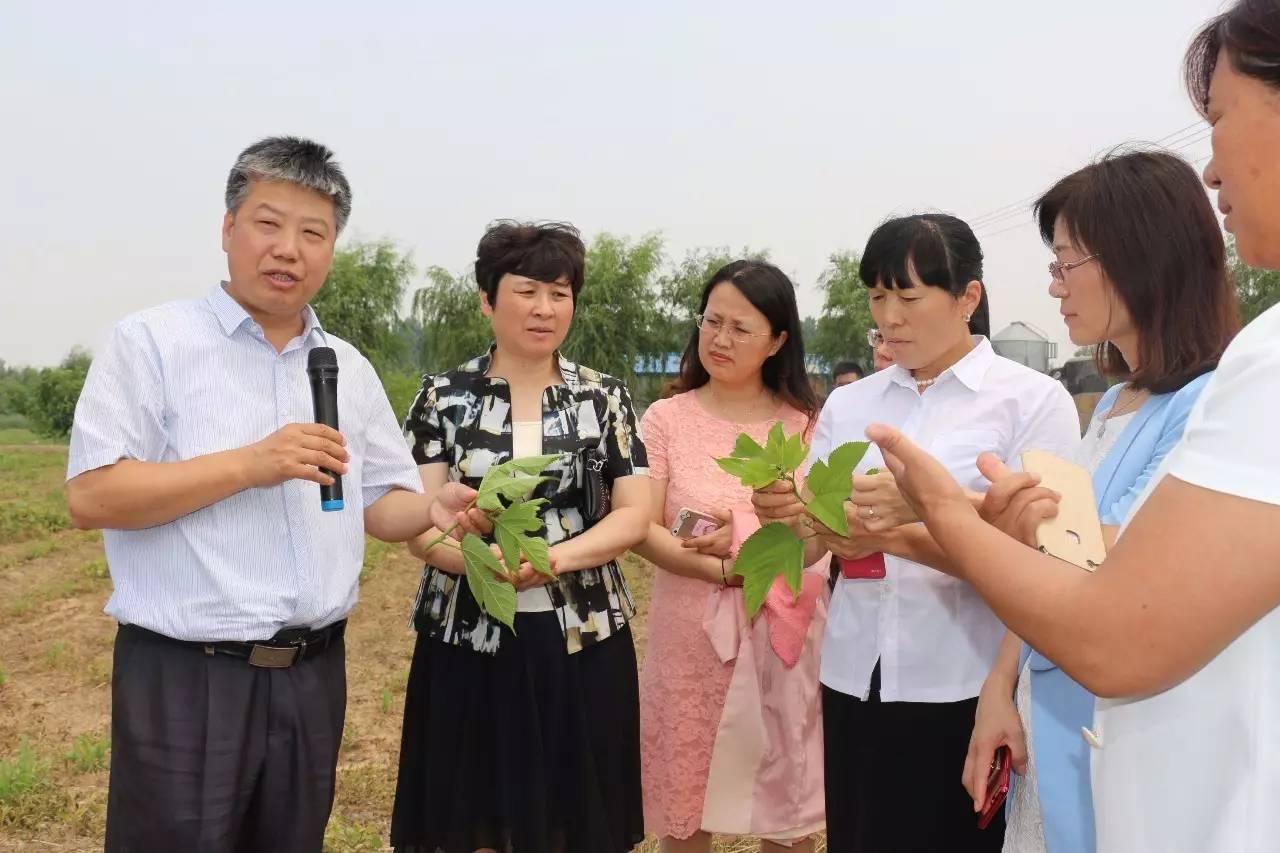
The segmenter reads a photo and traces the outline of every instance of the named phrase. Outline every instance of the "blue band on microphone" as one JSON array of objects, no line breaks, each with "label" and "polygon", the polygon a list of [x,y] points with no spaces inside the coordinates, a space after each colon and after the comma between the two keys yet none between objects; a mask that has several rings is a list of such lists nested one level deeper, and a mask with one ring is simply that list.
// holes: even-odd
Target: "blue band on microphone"
[{"label": "blue band on microphone", "polygon": [[321,502],[322,511],[327,512],[344,510],[344,499],[332,499],[330,500],[325,500]]}]

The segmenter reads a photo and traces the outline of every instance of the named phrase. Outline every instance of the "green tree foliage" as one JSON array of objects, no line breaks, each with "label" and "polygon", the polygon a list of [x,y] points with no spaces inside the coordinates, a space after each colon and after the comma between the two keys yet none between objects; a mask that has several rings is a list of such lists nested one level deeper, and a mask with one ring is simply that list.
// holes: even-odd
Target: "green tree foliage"
[{"label": "green tree foliage", "polygon": [[1228,265],[1234,279],[1242,321],[1248,323],[1280,301],[1280,271],[1256,269],[1245,264],[1238,256],[1234,239],[1228,242]]},{"label": "green tree foliage", "polygon": [[76,404],[84,383],[92,359],[88,352],[79,348],[73,348],[58,367],[40,370],[26,391],[23,413],[37,432],[50,437],[65,437],[70,433]]},{"label": "green tree foliage", "polygon": [[10,367],[0,360],[0,417],[9,425],[27,425],[26,415],[29,396],[39,374],[36,368],[28,367],[18,368]]},{"label": "green tree foliage", "polygon": [[871,350],[866,340],[866,330],[875,326],[871,316],[867,291],[858,276],[859,255],[852,251],[843,251],[832,255],[819,283],[825,294],[824,306],[816,325],[816,333],[811,341],[806,339],[806,350],[831,364],[850,357],[866,365],[871,364]]},{"label": "green tree foliage", "polygon": [[426,270],[426,284],[415,292],[412,301],[412,316],[422,329],[418,355],[418,369],[425,373],[437,373],[450,369],[483,352],[491,342],[490,322],[482,315],[478,288],[472,275],[453,275],[441,267],[433,266]]},{"label": "green tree foliage", "polygon": [[325,329],[346,340],[367,357],[381,375],[403,367],[406,354],[403,339],[395,333],[407,287],[415,271],[412,261],[389,241],[355,243],[335,252],[333,265],[326,283],[313,298],[311,303]]},{"label": "green tree foliage", "polygon": [[573,360],[627,381],[633,379],[638,359],[659,357],[667,352],[670,336],[661,321],[656,295],[663,257],[661,236],[651,234],[635,242],[605,233],[597,236],[588,249],[584,285],[577,301],[573,325],[564,346],[565,353]]},{"label": "green tree foliage", "polygon": [[[484,351],[492,338],[489,323],[481,312],[478,290],[471,274],[454,274],[439,266],[428,267],[405,312],[405,298],[416,273],[410,257],[389,241],[354,243],[337,251],[329,278],[312,303],[325,328],[353,344],[374,363],[398,417],[404,415],[420,386],[421,375],[449,369]],[[635,240],[603,232],[589,243],[585,282],[564,352],[579,362],[643,386],[635,375],[638,362],[684,351],[704,286],[716,269],[737,258],[769,259],[767,251],[722,247],[690,249],[676,264],[665,262],[662,239],[657,233]],[[28,420],[35,429],[53,437],[67,434],[89,362],[89,354],[74,350],[58,368],[13,368],[0,363],[0,417]],[[864,332],[872,324],[865,291],[857,277],[858,256],[850,251],[834,254],[820,281],[826,297],[821,316],[804,320],[806,350],[829,362],[851,357],[870,363]],[[1272,274],[1257,273],[1239,265],[1232,255],[1249,317],[1275,301],[1280,289]],[[661,377],[648,377],[654,393]],[[644,400],[654,395],[635,388]]]}]

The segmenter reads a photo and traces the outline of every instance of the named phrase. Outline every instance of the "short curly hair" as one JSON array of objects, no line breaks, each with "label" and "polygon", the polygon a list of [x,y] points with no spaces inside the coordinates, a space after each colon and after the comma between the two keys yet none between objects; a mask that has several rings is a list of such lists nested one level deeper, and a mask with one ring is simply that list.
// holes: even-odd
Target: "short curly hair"
[{"label": "short curly hair", "polygon": [[475,264],[475,275],[478,288],[486,294],[491,304],[496,302],[499,281],[507,274],[519,275],[547,283],[564,280],[570,285],[575,302],[584,282],[586,249],[578,230],[566,222],[521,222],[513,220],[500,220],[491,224],[479,242]]}]

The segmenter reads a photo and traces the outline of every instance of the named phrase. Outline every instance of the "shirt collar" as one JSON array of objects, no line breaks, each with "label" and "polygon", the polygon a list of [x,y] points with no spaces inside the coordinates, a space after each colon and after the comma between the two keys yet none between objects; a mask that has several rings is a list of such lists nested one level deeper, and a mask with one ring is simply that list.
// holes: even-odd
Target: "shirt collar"
[{"label": "shirt collar", "polygon": [[[974,335],[972,339],[975,346],[956,363],[939,375],[938,381],[943,381],[952,374],[962,384],[974,392],[979,391],[983,380],[995,356],[994,350],[986,336]],[[909,370],[896,364],[886,369],[892,371],[890,378],[893,383],[917,392],[917,385]]]},{"label": "shirt collar", "polygon": [[[554,355],[557,360],[559,369],[565,384],[576,391],[581,381],[580,372],[580,366],[566,357],[557,349]],[[476,373],[483,376],[487,373],[496,349],[496,343],[491,343],[486,353],[465,364],[462,369],[467,372]]]},{"label": "shirt collar", "polygon": [[[226,282],[220,282],[210,290],[207,299],[224,332],[228,337],[248,322],[252,322],[251,316],[225,289]],[[303,310],[304,327],[300,337],[305,341],[314,331],[324,332],[314,310],[308,303]]]}]

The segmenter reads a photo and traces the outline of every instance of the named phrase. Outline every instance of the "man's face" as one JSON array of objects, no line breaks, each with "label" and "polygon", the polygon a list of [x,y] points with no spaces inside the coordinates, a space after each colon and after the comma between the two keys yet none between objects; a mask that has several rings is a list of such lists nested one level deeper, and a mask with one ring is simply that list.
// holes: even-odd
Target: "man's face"
[{"label": "man's face", "polygon": [[842,387],[857,381],[862,377],[855,371],[837,374],[834,378],[834,387]]},{"label": "man's face", "polygon": [[259,322],[268,317],[279,319],[297,317],[326,280],[332,263],[337,230],[333,200],[317,192],[291,183],[254,181],[237,211],[225,214],[222,232],[223,249],[228,255],[229,293]]}]

